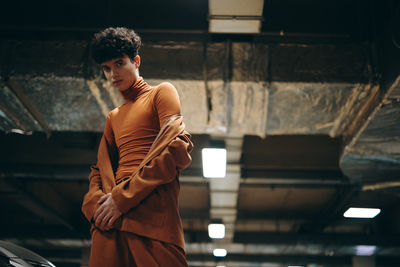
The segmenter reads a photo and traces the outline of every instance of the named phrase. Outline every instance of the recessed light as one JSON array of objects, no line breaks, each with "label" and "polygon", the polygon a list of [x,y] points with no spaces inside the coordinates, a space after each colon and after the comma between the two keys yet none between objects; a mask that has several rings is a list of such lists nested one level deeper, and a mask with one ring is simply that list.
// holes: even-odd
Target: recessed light
[{"label": "recessed light", "polygon": [[373,218],[378,215],[381,211],[380,209],[374,208],[358,208],[350,207],[343,215],[344,217],[349,218]]},{"label": "recessed light", "polygon": [[208,233],[210,238],[219,239],[221,239],[225,237],[225,228],[224,224],[214,223],[212,223],[208,225]]},{"label": "recessed light", "polygon": [[227,251],[224,249],[214,249],[213,254],[215,257],[225,257],[227,255]]},{"label": "recessed light", "polygon": [[357,246],[356,247],[356,255],[365,256],[369,256],[374,254],[376,250],[376,246],[359,245]]},{"label": "recessed light", "polygon": [[224,178],[226,173],[226,163],[227,153],[226,149],[220,148],[203,148],[202,151],[203,174],[205,178]]}]

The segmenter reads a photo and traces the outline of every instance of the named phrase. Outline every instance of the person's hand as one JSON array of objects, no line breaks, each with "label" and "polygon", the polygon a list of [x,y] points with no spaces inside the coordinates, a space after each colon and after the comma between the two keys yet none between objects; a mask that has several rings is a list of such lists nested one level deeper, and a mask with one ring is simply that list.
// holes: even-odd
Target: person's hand
[{"label": "person's hand", "polygon": [[100,198],[98,202],[100,206],[96,211],[93,218],[95,223],[95,226],[104,231],[112,229],[114,223],[122,214],[119,210],[112,198],[112,197],[111,193],[108,193]]}]

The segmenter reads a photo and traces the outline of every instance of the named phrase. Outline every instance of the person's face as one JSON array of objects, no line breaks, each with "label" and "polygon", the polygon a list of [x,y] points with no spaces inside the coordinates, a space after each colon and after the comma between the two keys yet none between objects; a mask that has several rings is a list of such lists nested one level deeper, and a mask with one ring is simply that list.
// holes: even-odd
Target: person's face
[{"label": "person's face", "polygon": [[140,57],[136,56],[133,61],[125,54],[122,57],[116,58],[102,63],[101,65],[105,76],[108,81],[111,82],[114,87],[121,91],[128,90],[126,89],[130,88],[139,76],[139,72],[138,70],[140,63]]}]

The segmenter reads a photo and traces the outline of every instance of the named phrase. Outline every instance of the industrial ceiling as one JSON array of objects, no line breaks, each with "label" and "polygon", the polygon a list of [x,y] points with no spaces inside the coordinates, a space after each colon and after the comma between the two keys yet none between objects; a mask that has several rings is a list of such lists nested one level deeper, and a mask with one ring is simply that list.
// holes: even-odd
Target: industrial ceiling
[{"label": "industrial ceiling", "polygon": [[[355,255],[373,256],[376,266],[398,266],[400,249],[400,7],[399,1],[368,1],[266,0],[262,2],[261,26],[258,33],[213,33],[209,29],[210,13],[208,0],[86,1],[21,1],[2,3],[0,21],[0,195],[1,202],[0,239],[14,242],[35,251],[59,266],[87,266],[90,246],[89,226],[80,211],[83,195],[87,191],[89,167],[96,162],[96,154],[107,113],[124,101],[117,92],[103,77],[101,71],[90,57],[90,41],[93,33],[109,26],[124,26],[133,28],[141,35],[144,43],[140,73],[150,85],[169,80],[178,90],[187,129],[194,137],[193,163],[181,174],[180,209],[184,226],[187,258],[190,266],[325,266],[352,266]],[[207,179],[202,176],[201,149],[215,141],[224,141],[228,153],[227,174],[224,179]],[[346,219],[342,213],[349,207],[381,208],[382,212],[375,219]],[[221,240],[209,239],[206,226],[214,219],[220,219],[226,225],[226,237]],[[224,259],[212,256],[213,248],[224,248],[229,252]]]}]

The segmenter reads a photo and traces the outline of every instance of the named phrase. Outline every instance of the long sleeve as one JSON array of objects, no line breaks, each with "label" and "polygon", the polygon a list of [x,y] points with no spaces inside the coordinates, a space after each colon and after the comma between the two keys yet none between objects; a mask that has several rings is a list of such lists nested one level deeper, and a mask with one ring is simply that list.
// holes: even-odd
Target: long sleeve
[{"label": "long sleeve", "polygon": [[82,211],[87,219],[91,221],[95,212],[100,205],[96,202],[105,194],[100,173],[99,160],[100,151],[104,143],[104,147],[107,151],[109,157],[112,164],[113,169],[117,168],[116,167],[117,158],[117,150],[115,144],[114,138],[111,125],[110,114],[107,117],[103,135],[99,148],[98,155],[98,159],[96,165],[91,165],[91,171],[89,175],[89,189],[84,197],[82,207]]},{"label": "long sleeve", "polygon": [[178,93],[174,86],[171,83],[165,82],[159,85],[156,92],[154,100],[155,109],[156,109],[158,116],[160,127],[161,128],[167,120],[169,118],[173,115],[181,113],[181,106]]},{"label": "long sleeve", "polygon": [[112,196],[119,210],[123,213],[125,213],[136,206],[153,191],[156,187],[170,182],[177,177],[179,171],[187,167],[191,161],[190,153],[193,147],[189,133],[183,132],[171,141],[158,156],[154,157],[150,162],[141,168],[133,178],[123,182],[115,187],[112,191]]},{"label": "long sleeve", "polygon": [[105,194],[102,190],[102,186],[100,173],[98,168],[97,165],[92,165],[91,168],[91,172],[89,176],[89,189],[87,193],[85,194],[82,206],[82,211],[88,221],[91,221],[95,212],[99,206],[100,205],[96,202]]}]

